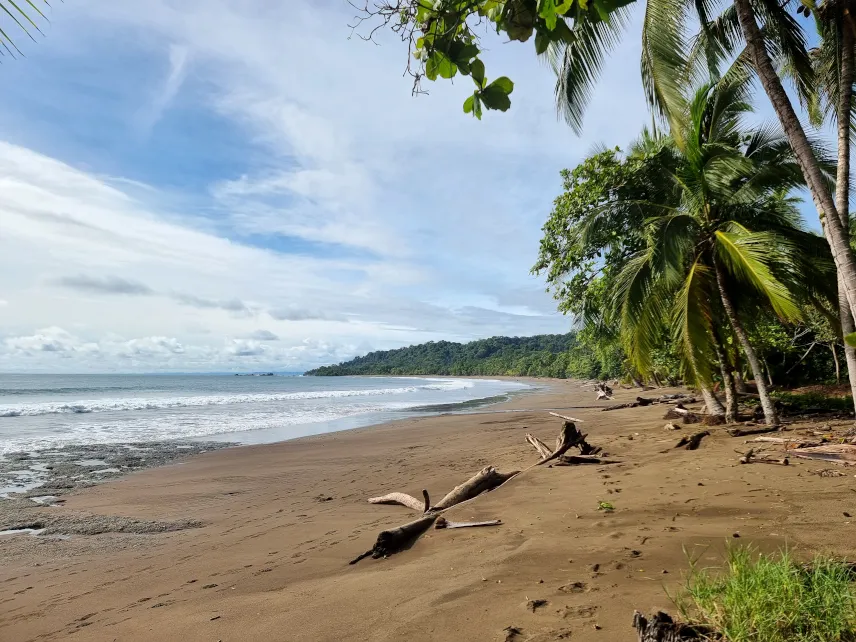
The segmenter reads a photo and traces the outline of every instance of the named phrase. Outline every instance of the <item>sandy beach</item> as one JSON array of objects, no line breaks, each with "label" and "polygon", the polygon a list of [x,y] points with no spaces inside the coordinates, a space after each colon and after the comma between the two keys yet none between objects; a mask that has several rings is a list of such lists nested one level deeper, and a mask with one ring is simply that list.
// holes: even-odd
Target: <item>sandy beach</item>
[{"label": "sandy beach", "polygon": [[[39,510],[202,525],[152,534],[118,533],[52,538],[17,535],[0,537],[0,640],[181,641],[303,640],[308,641],[524,640],[633,641],[632,611],[675,610],[667,594],[679,589],[686,562],[685,551],[715,565],[726,542],[750,543],[767,550],[787,546],[802,556],[817,550],[852,556],[853,527],[848,512],[856,514],[853,475],[825,478],[811,473],[828,465],[795,461],[789,466],[739,465],[737,451],[749,448],[717,427],[695,452],[672,448],[682,434],[696,432],[692,425],[675,432],[664,432],[663,405],[600,413],[591,390],[571,381],[552,381],[549,388],[476,413],[427,417],[268,445],[234,448],[198,455],[180,463],[147,470],[65,496],[65,504]],[[530,431],[551,445],[561,425],[545,409],[563,409],[584,421],[580,427],[618,463],[609,466],[537,467],[445,515],[452,520],[502,519],[502,525],[492,528],[429,531],[409,550],[383,560],[366,559],[351,567],[347,562],[372,546],[378,531],[408,522],[415,515],[405,507],[369,505],[365,499],[397,489],[418,496],[424,487],[437,498],[488,464],[505,471],[528,468],[538,456],[523,438]],[[636,391],[621,390],[615,402],[634,399]],[[598,511],[599,500],[614,504],[614,512]]]}]

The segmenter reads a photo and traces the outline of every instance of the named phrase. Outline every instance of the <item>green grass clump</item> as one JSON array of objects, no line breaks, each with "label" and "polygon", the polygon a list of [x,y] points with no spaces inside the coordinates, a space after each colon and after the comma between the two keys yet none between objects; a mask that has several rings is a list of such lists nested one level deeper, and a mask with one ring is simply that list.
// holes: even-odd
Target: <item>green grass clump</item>
[{"label": "green grass clump", "polygon": [[856,640],[856,593],[849,566],[829,558],[818,557],[809,565],[798,564],[787,552],[773,556],[761,555],[749,549],[733,547],[729,550],[726,568],[715,571],[700,569],[692,562],[684,593],[675,600],[684,619],[709,626],[729,642],[851,642]]}]

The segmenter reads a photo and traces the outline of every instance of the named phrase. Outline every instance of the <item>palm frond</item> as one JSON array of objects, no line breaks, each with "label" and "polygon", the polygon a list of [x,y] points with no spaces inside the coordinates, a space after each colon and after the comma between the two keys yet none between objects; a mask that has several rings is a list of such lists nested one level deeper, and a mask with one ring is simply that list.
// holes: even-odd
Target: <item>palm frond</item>
[{"label": "palm frond", "polygon": [[[47,17],[39,7],[39,4],[50,7],[49,1],[43,0],[37,5],[38,0],[0,0],[0,14],[4,15],[12,21],[21,32],[34,41],[33,31],[44,34],[35,20],[47,21]],[[4,55],[4,50],[13,57],[23,54],[12,38],[4,29],[0,28],[0,55]]]},{"label": "palm frond", "polygon": [[670,300],[667,288],[658,279],[653,263],[653,248],[649,247],[630,259],[616,278],[613,308],[620,323],[622,340],[629,360],[644,376],[652,371],[652,354],[658,343],[660,331]]},{"label": "palm frond", "polygon": [[[690,67],[688,61],[689,48],[686,35],[687,9],[685,0],[649,0],[646,5],[642,35],[642,47],[641,66],[643,85],[648,103],[662,118],[671,123],[673,118],[684,111],[685,96],[684,89],[687,84]],[[672,126],[672,134],[676,139],[680,138],[680,128]]]},{"label": "palm frond", "polygon": [[712,282],[711,269],[703,264],[697,259],[691,266],[674,302],[672,316],[672,327],[673,337],[679,347],[684,378],[691,384],[710,384],[712,380],[713,345],[711,299],[711,286]]},{"label": "palm frond", "polygon": [[715,245],[717,258],[735,278],[750,285],[767,300],[774,310],[783,320],[792,321],[801,319],[801,312],[787,287],[773,275],[770,265],[773,261],[772,253],[776,252],[778,247],[787,244],[786,240],[766,232],[750,232],[746,228],[735,223],[731,223],[725,228],[729,231],[719,230],[715,232]]},{"label": "palm frond", "polygon": [[560,42],[551,43],[546,52],[547,57],[557,76],[555,88],[555,99],[558,112],[577,134],[581,133],[584,113],[589,102],[595,84],[599,77],[608,54],[618,43],[627,23],[629,12],[626,8],[620,8],[610,13],[609,20],[601,20],[595,11],[581,12],[585,15],[575,21],[574,26],[570,28],[572,39],[570,43]]}]

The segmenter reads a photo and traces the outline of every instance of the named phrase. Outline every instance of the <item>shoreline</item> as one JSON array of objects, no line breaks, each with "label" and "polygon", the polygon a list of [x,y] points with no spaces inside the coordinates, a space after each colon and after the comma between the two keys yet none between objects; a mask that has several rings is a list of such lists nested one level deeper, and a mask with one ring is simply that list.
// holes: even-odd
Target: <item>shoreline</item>
[{"label": "shoreline", "polygon": [[[528,388],[507,391],[502,394],[465,401],[417,406],[393,413],[388,419],[377,421],[377,413],[368,413],[365,424],[346,426],[349,421],[359,421],[364,418],[359,416],[317,423],[318,427],[345,424],[342,428],[271,441],[240,441],[241,433],[226,432],[205,437],[143,442],[72,444],[32,451],[24,450],[0,454],[0,532],[14,529],[9,524],[10,502],[16,502],[15,509],[30,505],[25,500],[30,500],[40,505],[64,504],[62,496],[77,490],[120,479],[135,472],[179,462],[208,451],[247,446],[259,446],[311,438],[321,434],[333,434],[346,431],[370,429],[397,421],[442,415],[473,414],[480,409],[498,406],[550,387],[533,385],[534,378],[508,377],[447,377],[455,379],[507,380],[527,384]],[[245,439],[258,431],[248,431]]]},{"label": "shoreline", "polygon": [[[678,434],[663,431],[663,408],[655,406],[602,413],[593,407],[574,412],[590,442],[604,448],[617,463],[609,466],[536,467],[496,490],[449,511],[449,520],[502,520],[495,528],[429,531],[410,549],[386,559],[347,563],[371,546],[379,532],[414,518],[404,507],[372,505],[366,499],[396,490],[418,496],[425,487],[437,498],[488,464],[505,471],[526,469],[538,458],[523,436],[530,432],[550,444],[562,423],[545,409],[590,406],[594,395],[579,382],[556,380],[550,388],[494,406],[490,412],[435,415],[263,445],[220,450],[67,494],[65,505],[39,509],[59,519],[96,519],[99,534],[57,537],[0,536],[0,640],[63,640],[74,634],[87,641],[284,639],[305,641],[505,640],[509,627],[522,631],[515,642],[571,639],[594,642],[633,642],[632,610],[673,609],[665,592],[679,589],[688,551],[707,565],[717,564],[724,543],[736,539],[770,551],[786,545],[800,556],[816,551],[847,553],[852,524],[840,514],[854,483],[851,475],[835,478],[807,474],[825,465],[794,460],[791,466],[738,465],[734,451],[744,442],[715,429],[698,451],[674,450]],[[618,390],[617,403],[635,397],[635,390]],[[602,499],[616,506],[613,512],[598,511]],[[526,607],[531,600],[546,600],[541,607]]]}]

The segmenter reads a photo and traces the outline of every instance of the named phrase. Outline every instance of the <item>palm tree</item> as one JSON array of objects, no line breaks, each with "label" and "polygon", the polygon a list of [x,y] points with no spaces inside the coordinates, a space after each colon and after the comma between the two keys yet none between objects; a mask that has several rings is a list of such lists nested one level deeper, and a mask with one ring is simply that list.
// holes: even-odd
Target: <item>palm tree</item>
[{"label": "palm tree", "polygon": [[[822,162],[815,156],[813,146],[785,90],[774,61],[784,61],[797,72],[799,94],[809,95],[812,87],[812,71],[804,34],[792,13],[800,3],[796,0],[736,0],[715,20],[710,19],[716,5],[705,0],[648,0],[642,36],[642,73],[649,102],[670,123],[673,136],[680,136],[680,129],[670,122],[684,112],[682,89],[698,68],[685,66],[695,40],[703,43],[701,59],[712,69],[732,51],[737,42],[745,43],[745,49],[738,59],[745,65],[751,64],[773,106],[816,207],[837,269],[841,289],[848,302],[851,314],[856,318],[856,262]],[[586,102],[597,79],[607,51],[619,40],[625,23],[623,9],[618,9],[608,21],[580,20],[573,26],[574,38],[570,44],[555,43],[548,52],[558,76],[556,87],[557,106],[571,126],[579,131]],[[847,74],[852,74],[852,65],[842,65],[838,72],[841,85],[847,85]],[[701,24],[700,36],[692,40],[688,33],[689,26],[695,23]],[[853,0],[829,0],[846,4]]]},{"label": "palm tree", "polygon": [[[37,24],[37,20],[47,21],[47,18],[39,7],[40,3],[49,8],[48,0],[42,0],[39,4],[35,4],[40,0],[0,0],[0,12],[13,21],[15,25],[31,39],[35,40],[32,35],[32,31],[43,33]],[[0,26],[0,55],[8,54],[12,56],[23,55],[12,39],[4,29]]]},{"label": "palm tree", "polygon": [[[856,5],[846,0],[826,0],[818,4],[810,1],[802,10],[807,16],[813,12],[821,39],[820,44],[813,53],[815,88],[806,105],[813,124],[818,126],[828,121],[837,124],[837,169],[835,194],[838,216],[845,231],[849,234],[850,228],[849,214],[851,137],[855,130],[853,87],[856,76],[854,69],[854,54],[856,50],[856,23],[851,12],[856,10]],[[847,336],[856,332],[856,326],[842,285],[839,280],[839,316],[842,335]],[[845,341],[845,354],[852,395],[856,405],[856,349]]]},{"label": "palm tree", "polygon": [[[649,370],[655,322],[667,315],[672,319],[673,337],[681,349],[685,378],[702,386],[711,384],[716,365],[725,380],[728,369],[722,350],[723,317],[737,339],[753,373],[767,423],[775,425],[778,420],[757,355],[748,338],[741,307],[763,304],[785,321],[796,321],[801,315],[796,299],[799,282],[814,265],[807,253],[817,253],[817,238],[801,228],[793,202],[784,195],[802,182],[800,169],[784,135],[775,127],[768,126],[746,131],[742,121],[750,110],[750,78],[738,64],[720,81],[703,84],[694,94],[683,99],[685,110],[670,113],[671,135],[660,137],[660,149],[652,155],[650,141],[643,152],[662,169],[663,183],[661,197],[636,204],[646,211],[646,246],[630,259],[617,280],[615,302],[628,355],[642,372]],[[734,414],[733,400],[729,400],[729,416]]]}]

